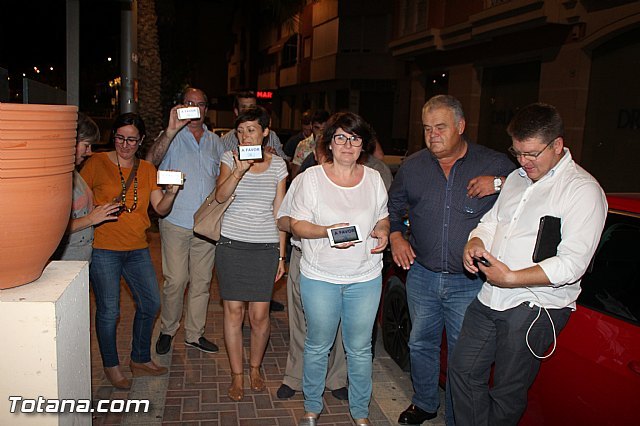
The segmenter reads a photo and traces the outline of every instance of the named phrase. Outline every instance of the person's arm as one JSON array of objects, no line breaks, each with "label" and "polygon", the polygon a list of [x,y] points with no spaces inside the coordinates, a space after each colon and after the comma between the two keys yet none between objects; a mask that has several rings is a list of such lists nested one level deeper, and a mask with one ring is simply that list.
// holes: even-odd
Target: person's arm
[{"label": "person's arm", "polygon": [[[480,272],[484,273],[488,282],[496,287],[510,288],[540,286],[547,286],[551,284],[550,280],[543,270],[539,265],[535,265],[519,270],[513,271],[505,264],[492,255],[485,247],[481,239],[477,237],[473,237],[467,243],[464,248],[463,255],[463,262],[465,269],[474,274]],[[476,260],[482,258],[488,262],[486,265]]]},{"label": "person's arm", "polygon": [[389,233],[390,227],[389,218],[385,217],[377,222],[371,234],[372,237],[378,239],[378,244],[375,248],[371,249],[371,253],[382,253],[388,244],[389,240]]},{"label": "person's arm", "polygon": [[171,109],[170,114],[169,123],[166,130],[160,133],[148,151],[145,159],[157,166],[161,163],[171,143],[177,134],[189,121],[189,119],[181,120],[177,118],[177,109],[184,106],[182,105],[176,105]]},{"label": "person's arm", "polygon": [[237,152],[232,151],[235,167],[233,170],[225,163],[221,161],[220,168],[220,174],[218,177],[216,185],[216,192],[215,196],[217,201],[221,203],[226,201],[235,191],[240,181],[248,171],[253,164],[253,160],[239,161]]},{"label": "person's arm", "polygon": [[150,197],[150,202],[157,213],[161,216],[165,216],[171,211],[175,198],[180,187],[179,185],[166,185],[164,191],[160,189],[155,190],[151,192]]},{"label": "person's arm", "polygon": [[71,234],[99,224],[108,221],[113,221],[118,219],[118,217],[112,214],[119,210],[119,204],[112,203],[96,206],[86,215],[82,217],[71,219],[67,228],[67,233]]},{"label": "person's arm", "polygon": [[498,178],[502,181],[501,186],[506,181],[506,176],[478,176],[470,180],[467,186],[467,195],[472,198],[482,198],[486,196],[495,194],[499,192],[495,188],[494,179]]},{"label": "person's arm", "polygon": [[414,262],[416,255],[409,242],[405,239],[404,234],[406,227],[404,224],[404,218],[407,213],[408,203],[405,184],[404,185],[407,167],[411,167],[409,163],[405,165],[401,166],[396,175],[389,190],[389,199],[388,204],[390,227],[390,233],[389,240],[391,245],[392,257],[395,264],[407,271]]}]

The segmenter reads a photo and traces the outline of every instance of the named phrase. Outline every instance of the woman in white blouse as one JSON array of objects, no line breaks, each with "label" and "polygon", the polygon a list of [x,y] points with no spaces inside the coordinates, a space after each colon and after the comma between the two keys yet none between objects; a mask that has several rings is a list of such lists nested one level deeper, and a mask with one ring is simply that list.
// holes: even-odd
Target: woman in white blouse
[{"label": "woman in white blouse", "polygon": [[[301,279],[300,286],[307,327],[304,354],[303,389],[305,400],[305,414],[300,421],[299,425],[314,426],[323,407],[322,396],[324,392],[328,355],[335,338],[338,325],[342,320],[343,342],[347,355],[350,413],[357,425],[369,425],[368,410],[372,389],[372,369],[371,336],[381,292],[382,253],[388,242],[389,224],[385,186],[378,172],[365,166],[367,148],[373,142],[370,127],[360,116],[352,113],[337,113],[330,118],[320,142],[327,157],[323,164],[310,168],[300,177],[301,181],[294,194],[291,213],[291,226],[293,233],[302,239]],[[331,247],[327,229],[348,224],[360,226],[362,242],[350,242]]]}]

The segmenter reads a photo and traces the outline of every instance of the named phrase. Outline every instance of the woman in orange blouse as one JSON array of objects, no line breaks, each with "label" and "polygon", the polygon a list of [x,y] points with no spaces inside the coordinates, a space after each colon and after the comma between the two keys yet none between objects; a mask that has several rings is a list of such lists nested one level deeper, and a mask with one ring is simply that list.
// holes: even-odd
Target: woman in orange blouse
[{"label": "woman in orange blouse", "polygon": [[145,125],[140,116],[134,113],[127,113],[116,117],[113,127],[112,135],[116,151],[94,154],[87,162],[80,173],[93,193],[96,204],[118,202],[117,220],[103,223],[95,228],[90,277],[96,301],[96,331],[106,376],[114,387],[128,389],[131,385],[130,380],[124,376],[120,368],[116,344],[116,331],[119,314],[120,290],[120,277],[124,277],[136,304],[136,310],[133,326],[130,366],[133,377],[167,374],[167,369],[157,365],[151,360],[150,351],[152,329],[160,304],[158,284],[148,249],[146,230],[150,224],[147,210],[150,203],[158,214],[165,215],[170,211],[179,186],[167,186],[164,191],[156,184],[156,169],[151,163],[137,158],[136,154],[145,137]]}]

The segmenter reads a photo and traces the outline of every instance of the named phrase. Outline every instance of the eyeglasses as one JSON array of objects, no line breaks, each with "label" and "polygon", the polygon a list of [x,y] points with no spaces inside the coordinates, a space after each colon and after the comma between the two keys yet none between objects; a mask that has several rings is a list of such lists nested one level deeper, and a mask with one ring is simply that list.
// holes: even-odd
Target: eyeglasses
[{"label": "eyeglasses", "polygon": [[118,134],[114,134],[114,142],[120,145],[125,145],[125,143],[131,146],[138,144],[141,140],[140,138],[134,137],[126,137],[122,135]]},{"label": "eyeglasses", "polygon": [[547,143],[543,149],[538,152],[529,152],[521,153],[515,150],[512,146],[508,148],[508,152],[517,159],[521,157],[526,160],[533,161],[537,159],[558,137],[556,137]]},{"label": "eyeglasses", "polygon": [[183,103],[186,104],[184,105],[191,107],[196,106],[202,108],[208,107],[206,102],[199,102],[187,101]]},{"label": "eyeglasses", "polygon": [[333,140],[336,145],[345,145],[348,141],[352,147],[358,147],[362,146],[363,142],[362,137],[356,135],[352,136],[347,136],[343,134],[333,134]]}]

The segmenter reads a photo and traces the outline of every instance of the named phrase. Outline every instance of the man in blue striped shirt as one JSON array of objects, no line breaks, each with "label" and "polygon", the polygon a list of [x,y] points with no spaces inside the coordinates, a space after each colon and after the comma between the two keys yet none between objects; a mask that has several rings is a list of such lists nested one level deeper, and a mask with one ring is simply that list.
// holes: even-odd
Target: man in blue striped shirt
[{"label": "man in blue striped shirt", "polygon": [[[147,155],[147,160],[159,166],[159,170],[181,170],[185,176],[184,185],[176,199],[171,213],[159,221],[162,247],[162,261],[164,280],[162,300],[160,333],[156,346],[156,353],[165,354],[170,350],[173,337],[178,330],[183,311],[185,288],[189,284],[185,317],[185,344],[207,353],[218,352],[218,346],[203,336],[205,327],[215,253],[215,245],[193,233],[193,215],[213,189],[220,170],[220,161],[224,150],[219,137],[203,124],[209,104],[204,91],[189,87],[183,94],[182,105],[178,105],[171,110],[168,128],[158,136]],[[177,109],[184,106],[200,108],[200,118],[180,120],[177,116]]]},{"label": "man in blue striped shirt", "polygon": [[[438,383],[440,367],[440,348],[443,328],[446,329],[448,350],[452,354],[466,309],[481,288],[483,281],[464,270],[462,259],[463,248],[470,232],[494,203],[506,175],[515,169],[515,165],[506,155],[467,141],[464,136],[465,120],[461,104],[456,98],[446,95],[439,95],[430,99],[423,107],[422,118],[426,148],[407,158],[398,171],[389,192],[389,209],[391,225],[390,239],[393,259],[398,266],[408,270],[406,288],[412,327],[409,343],[413,388],[412,404],[400,415],[399,424],[419,424],[435,417],[439,404]],[[445,403],[445,420],[448,425],[454,424],[450,393],[447,388]],[[403,220],[408,212],[411,233],[408,240],[404,236],[405,227]]]}]

